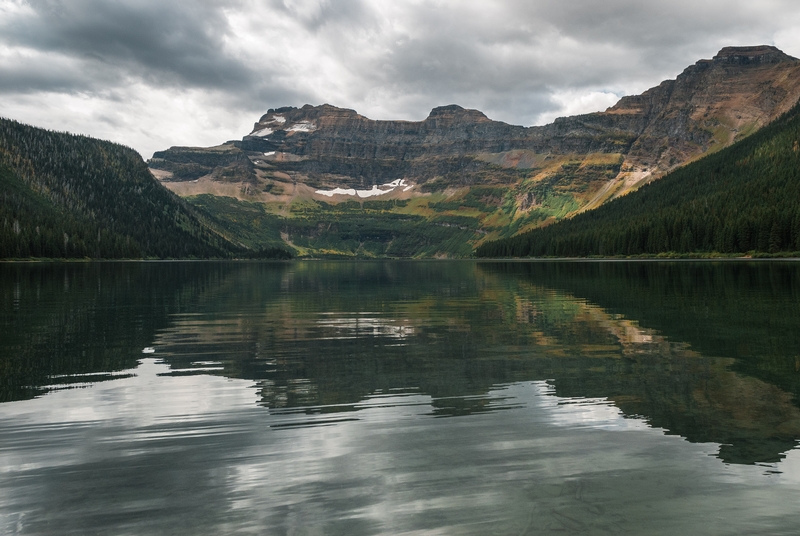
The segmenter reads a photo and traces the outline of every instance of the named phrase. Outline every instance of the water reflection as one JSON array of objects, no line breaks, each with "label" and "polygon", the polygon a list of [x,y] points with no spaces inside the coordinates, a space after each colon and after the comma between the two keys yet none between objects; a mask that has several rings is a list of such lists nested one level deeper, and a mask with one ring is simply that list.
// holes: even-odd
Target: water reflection
[{"label": "water reflection", "polygon": [[3,299],[3,400],[24,399],[54,390],[127,377],[147,348],[170,369],[159,373],[174,378],[198,374],[253,380],[257,403],[276,414],[301,413],[308,415],[358,412],[385,396],[430,396],[431,416],[462,416],[520,407],[493,393],[499,385],[546,380],[559,398],[610,400],[625,416],[642,418],[650,425],[695,442],[720,444],[718,456],[728,463],[778,462],[800,437],[798,339],[800,267],[790,264],[632,263],[469,263],[369,262],[360,263],[179,263],[29,266],[5,266],[0,286]]},{"label": "water reflection", "polygon": [[520,409],[473,416],[468,419],[430,419],[431,397],[423,394],[379,394],[363,401],[358,414],[307,414],[290,410],[274,410],[265,420],[263,409],[252,405],[252,381],[206,375],[167,377],[168,365],[146,357],[127,379],[97,384],[93,389],[54,392],[36,404],[8,403],[0,419],[4,439],[0,460],[5,470],[0,480],[0,529],[9,534],[163,533],[178,534],[214,534],[238,532],[349,534],[390,534],[416,531],[473,534],[498,533],[603,532],[648,533],[665,529],[700,534],[736,530],[748,533],[762,532],[766,521],[775,533],[791,533],[799,520],[792,501],[774,499],[797,491],[797,475],[778,475],[768,483],[755,468],[746,467],[732,474],[708,456],[714,449],[666,439],[640,420],[626,418],[608,400],[558,397],[547,382],[518,382],[488,390],[487,398],[511,401]]},{"label": "water reflection", "polygon": [[322,313],[323,317],[315,322],[325,332],[329,332],[329,336],[323,335],[317,340],[354,339],[368,337],[382,337],[402,340],[414,335],[414,329],[407,319],[381,319],[376,313],[364,312],[359,312],[342,318],[336,313]]},{"label": "water reflection", "polygon": [[151,533],[200,534],[239,532],[354,534],[433,532],[451,533],[648,532],[792,532],[800,520],[787,496],[800,496],[798,333],[800,266],[794,264],[365,262],[357,263],[136,263],[0,266],[0,438],[0,533]]}]

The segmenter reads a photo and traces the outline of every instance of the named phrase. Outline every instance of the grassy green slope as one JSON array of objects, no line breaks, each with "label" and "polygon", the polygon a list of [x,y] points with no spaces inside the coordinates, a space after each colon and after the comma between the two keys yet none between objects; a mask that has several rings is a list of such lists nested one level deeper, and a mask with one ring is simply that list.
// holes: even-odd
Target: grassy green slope
[{"label": "grassy green slope", "polygon": [[212,230],[202,220],[206,217],[160,185],[152,176],[138,153],[124,146],[87,137],[49,131],[21,124],[15,121],[0,119],[0,258],[50,257],[55,258],[127,258],[150,257],[167,258],[224,257],[244,250]]},{"label": "grassy green slope", "polygon": [[229,197],[201,195],[188,199],[193,205],[212,214],[227,233],[234,235],[246,245],[254,249],[285,248],[287,243],[301,256],[321,257],[398,258],[431,257],[437,256],[464,257],[471,255],[472,249],[469,242],[480,235],[477,221],[472,218],[442,215],[432,220],[414,213],[408,206],[408,201],[368,201],[363,203],[351,202],[335,204],[308,201],[292,205],[285,215],[269,212],[263,203],[242,201]]},{"label": "grassy green slope", "polygon": [[732,146],[684,167],[638,191],[568,220],[509,238],[483,244],[475,251],[478,257],[575,256],[612,256],[676,254],[734,254],[755,253],[776,254],[800,250],[800,104],[772,124]]},{"label": "grassy green slope", "polygon": [[[416,188],[409,199],[398,192],[379,198],[324,199],[311,193],[315,188],[326,189],[344,178],[316,173],[303,174],[304,161],[276,160],[264,161],[252,153],[251,176],[237,176],[240,162],[226,163],[233,152],[232,145],[225,149],[215,148],[172,151],[174,160],[154,159],[150,164],[155,168],[174,172],[167,184],[191,203],[218,219],[231,235],[251,247],[293,247],[301,256],[414,257],[470,257],[476,246],[485,241],[509,237],[523,231],[565,218],[596,197],[619,173],[623,158],[621,154],[596,154],[546,155],[525,151],[513,151],[499,155],[480,155],[461,158],[468,170],[435,175],[442,162],[430,161],[430,180],[419,183],[415,177],[406,179]],[[183,178],[196,176],[196,166],[202,165],[210,180],[194,186]],[[384,185],[393,174],[375,181]],[[359,188],[368,189],[372,183],[362,183]]]}]

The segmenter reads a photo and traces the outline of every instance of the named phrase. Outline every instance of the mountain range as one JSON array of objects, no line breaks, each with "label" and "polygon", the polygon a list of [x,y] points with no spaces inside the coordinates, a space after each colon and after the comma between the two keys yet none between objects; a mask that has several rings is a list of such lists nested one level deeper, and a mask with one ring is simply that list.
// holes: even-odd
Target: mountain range
[{"label": "mountain range", "polygon": [[[424,121],[374,121],[349,110],[328,105],[273,109],[261,117],[247,136],[209,148],[174,147],[155,153],[148,163],[154,174],[170,189],[225,221],[237,235],[247,235],[252,244],[288,245],[303,255],[407,256],[467,256],[481,243],[511,236],[595,208],[659,178],[670,171],[745,138],[790,109],[800,98],[800,61],[770,46],[724,48],[710,60],[700,60],[677,76],[637,96],[625,97],[607,111],[562,118],[544,126],[522,127],[491,120],[480,112],[453,105],[434,108]],[[388,228],[380,223],[391,219]]]},{"label": "mountain range", "polygon": [[[373,121],[351,110],[326,105],[270,109],[243,138],[207,148],[177,146],[154,154],[146,166],[133,151],[111,143],[37,129],[4,120],[0,146],[0,178],[5,182],[1,256],[151,256],[156,257],[277,255],[371,257],[467,257],[483,245],[521,235],[551,224],[605,206],[655,181],[669,191],[672,171],[693,169],[693,163],[749,137],[788,113],[800,99],[800,61],[771,46],[726,47],[711,59],[698,61],[676,77],[638,95],[625,97],[606,111],[558,119],[545,126],[522,127],[491,120],[479,111],[452,105],[434,108],[424,121]],[[46,239],[37,238],[62,219],[73,232],[57,232]],[[117,244],[111,249],[97,248],[100,242]],[[103,241],[104,232],[116,238]]]}]

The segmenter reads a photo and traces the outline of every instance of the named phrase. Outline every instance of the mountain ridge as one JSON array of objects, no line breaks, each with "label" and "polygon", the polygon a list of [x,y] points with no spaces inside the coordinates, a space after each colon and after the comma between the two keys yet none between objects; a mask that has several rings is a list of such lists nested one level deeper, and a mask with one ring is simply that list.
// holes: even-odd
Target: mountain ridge
[{"label": "mountain ridge", "polygon": [[[701,60],[688,67],[673,80],[667,80],[639,95],[625,97],[605,111],[560,118],[547,125],[526,127],[491,120],[482,112],[453,105],[437,107],[423,121],[371,120],[352,110],[328,105],[278,108],[265,113],[242,140],[227,143],[244,151],[279,152],[307,159],[398,160],[397,165],[428,156],[469,155],[524,150],[538,154],[601,153],[623,152],[626,156],[618,180],[627,179],[636,172],[657,176],[709,150],[712,145],[726,146],[736,138],[762,126],[789,109],[800,96],[800,61],[771,46],[725,47],[710,60]],[[363,165],[355,172],[341,169],[336,165],[321,165],[307,172],[325,175],[331,185],[343,176],[362,185],[377,184],[381,177]],[[154,154],[150,167],[171,171],[159,161],[168,160],[182,148],[175,147]],[[418,171],[405,172],[422,181],[432,178]],[[725,107],[735,107],[735,114]]]},{"label": "mountain ridge", "polygon": [[[605,111],[559,118],[547,125],[526,127],[492,120],[481,112],[453,104],[434,108],[423,121],[372,120],[350,109],[328,105],[272,108],[255,122],[252,130],[241,138],[211,148],[176,147],[156,152],[148,162],[152,172],[172,191],[192,201],[201,195],[232,198],[238,203],[257,203],[271,219],[270,244],[279,233],[286,244],[299,244],[302,255],[333,251],[346,255],[362,255],[361,239],[345,247],[344,241],[316,227],[342,218],[339,207],[355,201],[362,209],[366,199],[388,203],[380,212],[422,219],[434,226],[457,224],[475,230],[467,240],[470,247],[539,227],[578,213],[591,210],[655,180],[677,168],[750,135],[791,108],[800,98],[800,61],[772,46],[725,47],[710,59],[702,59],[684,69],[680,74],[638,95],[624,97]],[[443,246],[438,252],[428,243],[424,255],[463,255],[466,249]],[[250,211],[244,205],[201,201],[212,210]],[[370,249],[370,255],[387,255],[395,234],[382,237],[383,246]],[[233,214],[213,213],[240,226]]]}]

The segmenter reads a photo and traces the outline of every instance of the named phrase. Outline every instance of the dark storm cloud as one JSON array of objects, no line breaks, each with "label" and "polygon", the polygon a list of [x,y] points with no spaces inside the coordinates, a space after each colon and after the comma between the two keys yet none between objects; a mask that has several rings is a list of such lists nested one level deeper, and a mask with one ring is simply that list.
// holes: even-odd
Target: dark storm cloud
[{"label": "dark storm cloud", "polygon": [[[231,33],[222,9],[235,7],[235,2],[221,3],[195,0],[189,3],[164,1],[154,2],[111,2],[99,0],[35,0],[28,3],[33,12],[4,21],[0,29],[3,42],[11,46],[19,46],[53,54],[56,59],[67,57],[79,60],[82,65],[92,65],[112,71],[118,76],[135,76],[155,83],[186,84],[193,86],[223,88],[253,84],[253,73],[225,52],[224,39]],[[70,80],[67,76],[53,79],[54,88],[60,89]],[[85,85],[87,77],[75,76],[84,79],[73,83],[79,88]],[[53,61],[41,66],[41,71],[49,71]],[[106,83],[102,79],[94,82]]]},{"label": "dark storm cloud", "polygon": [[50,91],[61,92],[86,91],[109,84],[113,86],[116,82],[115,78],[102,70],[95,69],[88,65],[82,65],[77,62],[65,61],[46,61],[46,68],[39,62],[31,62],[29,58],[18,56],[0,66],[0,93],[17,93]]},{"label": "dark storm cloud", "polygon": [[[344,69],[355,77],[394,86],[405,91],[444,93],[443,99],[466,92],[508,92],[523,89],[541,91],[564,84],[573,87],[611,85],[631,78],[633,69],[640,75],[662,70],[687,57],[696,58],[698,49],[710,50],[731,36],[756,33],[763,24],[744,3],[715,1],[662,3],[628,0],[549,2],[513,1],[487,3],[421,2],[387,14],[395,20],[383,21],[375,3],[359,0],[317,1],[270,0],[261,3],[236,0],[183,2],[179,1],[30,0],[30,11],[0,22],[0,41],[9,46],[20,46],[74,60],[72,73],[57,61],[38,67],[20,66],[17,74],[5,67],[4,78],[17,80],[0,84],[7,92],[31,83],[31,89],[57,89],[108,84],[108,71],[118,77],[130,76],[153,83],[228,90],[234,93],[273,96],[277,89],[270,66],[248,64],[227,45],[238,40],[227,14],[257,9],[267,26],[274,17],[292,21],[308,33],[297,39],[318,39],[323,50],[338,51]],[[385,50],[369,61],[350,48],[371,45]],[[375,36],[371,41],[354,43],[353,36]],[[312,64],[320,58],[310,56],[304,60]],[[409,29],[393,31],[394,23]],[[264,43],[265,54],[271,53],[269,43]],[[301,94],[309,91],[296,87]]]},{"label": "dark storm cloud", "polygon": [[484,9],[468,2],[465,9],[442,9],[439,4],[423,4],[408,14],[407,26],[414,29],[413,36],[398,41],[387,58],[394,76],[403,81],[435,88],[443,84],[478,88],[530,85],[541,87],[567,84],[580,86],[611,84],[618,78],[623,79],[663,69],[663,65],[686,65],[699,59],[699,52],[713,53],[721,43],[728,44],[749,34],[756,38],[759,32],[769,28],[769,22],[752,16],[751,9],[737,9],[729,2],[678,2],[668,3],[621,0],[600,2],[593,0],[573,0],[566,2],[506,1],[486,4],[493,7]]},{"label": "dark storm cloud", "polygon": [[725,0],[654,2],[626,0],[598,0],[474,2],[467,0],[460,2],[416,2],[412,8],[393,12],[401,18],[392,43],[385,43],[388,50],[371,61],[352,61],[355,78],[368,80],[377,85],[394,88],[399,95],[416,95],[430,104],[456,102],[494,112],[505,121],[531,123],[537,115],[562,106],[554,97],[566,91],[604,91],[618,94],[641,91],[677,74],[699,59],[710,57],[725,45],[770,44],[777,29],[798,24],[796,3],[776,0],[756,3]]},{"label": "dark storm cloud", "polygon": [[[581,44],[588,49],[595,46],[611,47],[623,55],[640,58],[640,68],[653,72],[696,61],[699,54],[710,55],[723,46],[741,44],[760,44],[762,39],[771,37],[781,13],[797,12],[797,7],[788,1],[743,2],[738,0],[674,0],[670,2],[643,2],[639,0],[616,0],[605,2],[586,0],[574,0],[569,2],[521,3],[517,6],[523,19],[544,21],[564,37]],[[629,78],[631,72],[619,74]],[[599,62],[596,67],[602,67],[605,62]]]}]

